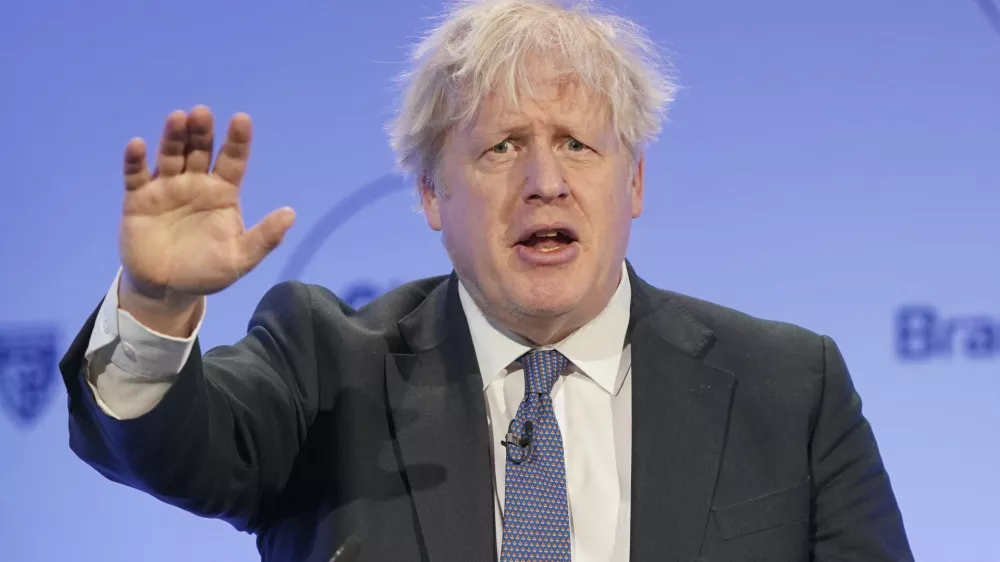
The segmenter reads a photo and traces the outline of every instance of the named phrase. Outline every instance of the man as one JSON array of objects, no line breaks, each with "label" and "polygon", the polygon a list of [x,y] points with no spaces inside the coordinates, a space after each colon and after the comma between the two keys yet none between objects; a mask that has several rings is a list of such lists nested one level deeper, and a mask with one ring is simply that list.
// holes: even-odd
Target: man
[{"label": "man", "polygon": [[205,107],[169,115],[151,174],[142,140],[127,145],[120,273],[61,363],[70,398],[71,448],[104,475],[201,516],[223,518],[239,529],[256,533],[264,560],[324,561],[351,535],[360,540],[365,561],[577,560],[911,561],[902,521],[872,433],[834,341],[791,325],[766,321],[646,284],[625,260],[631,221],[643,211],[643,147],[655,134],[673,91],[636,26],[625,20],[543,0],[504,0],[458,5],[420,45],[392,137],[403,168],[416,176],[428,225],[441,232],[455,272],[406,284],[356,312],[322,287],[282,282],[264,295],[241,342],[201,354],[197,339],[206,296],[224,289],[251,270],[280,242],[295,216],[282,208],[245,231],[237,203],[251,138],[248,116],[237,115],[213,164],[213,117]]}]

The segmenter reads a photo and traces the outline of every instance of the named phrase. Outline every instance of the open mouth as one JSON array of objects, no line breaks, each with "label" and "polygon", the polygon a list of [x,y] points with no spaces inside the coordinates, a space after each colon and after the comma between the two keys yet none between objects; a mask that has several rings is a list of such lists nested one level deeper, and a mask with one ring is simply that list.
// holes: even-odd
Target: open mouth
[{"label": "open mouth", "polygon": [[535,231],[518,241],[518,244],[537,251],[544,252],[553,252],[564,248],[576,241],[575,234],[570,230],[566,228],[555,228]]}]

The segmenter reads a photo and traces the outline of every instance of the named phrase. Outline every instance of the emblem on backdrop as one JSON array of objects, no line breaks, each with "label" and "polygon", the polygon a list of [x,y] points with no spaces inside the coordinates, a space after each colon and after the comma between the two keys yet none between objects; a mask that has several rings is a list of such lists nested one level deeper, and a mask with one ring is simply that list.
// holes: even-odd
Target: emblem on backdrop
[{"label": "emblem on backdrop", "polygon": [[0,328],[0,407],[17,425],[27,428],[34,424],[44,412],[52,398],[58,370],[57,362],[59,355],[57,331],[54,327],[30,326],[11,326]]}]

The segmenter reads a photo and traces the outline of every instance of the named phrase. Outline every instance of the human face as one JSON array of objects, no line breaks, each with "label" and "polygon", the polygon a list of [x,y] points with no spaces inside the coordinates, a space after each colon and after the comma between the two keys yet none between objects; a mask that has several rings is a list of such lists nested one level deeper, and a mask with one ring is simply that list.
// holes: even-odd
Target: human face
[{"label": "human face", "polygon": [[619,283],[632,220],[641,214],[643,166],[641,156],[631,171],[626,151],[611,127],[607,102],[573,80],[548,79],[536,82],[532,99],[522,96],[519,108],[504,102],[504,96],[490,95],[473,121],[450,132],[443,146],[437,177],[444,183],[435,189],[430,177],[422,179],[422,203],[429,226],[443,232],[443,240],[458,275],[475,301],[491,319],[541,345],[558,341],[599,314],[606,306]]}]

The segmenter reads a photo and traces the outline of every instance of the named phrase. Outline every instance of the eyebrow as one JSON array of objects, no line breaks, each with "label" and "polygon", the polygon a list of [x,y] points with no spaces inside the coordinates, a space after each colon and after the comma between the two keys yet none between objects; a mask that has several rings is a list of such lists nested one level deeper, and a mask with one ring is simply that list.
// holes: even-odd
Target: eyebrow
[{"label": "eyebrow", "polygon": [[[506,136],[523,137],[528,136],[533,132],[534,128],[531,123],[514,123],[509,125],[480,131],[474,131],[474,136],[491,136],[495,134],[502,134]],[[565,125],[557,124],[550,127],[557,136],[569,136],[573,137],[585,135],[587,132]]]},{"label": "eyebrow", "polygon": [[530,133],[533,128],[530,123],[516,122],[502,123],[501,126],[494,126],[484,127],[478,130],[474,130],[475,135],[493,136],[498,134],[509,135],[517,135],[522,136]]}]

